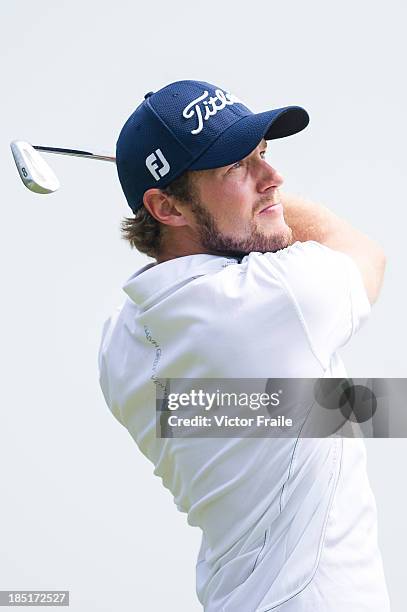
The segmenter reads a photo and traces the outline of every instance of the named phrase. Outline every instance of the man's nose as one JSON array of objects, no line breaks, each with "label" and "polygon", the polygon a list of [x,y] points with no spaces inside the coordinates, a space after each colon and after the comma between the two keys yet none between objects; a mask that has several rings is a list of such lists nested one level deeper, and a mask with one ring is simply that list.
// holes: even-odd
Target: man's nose
[{"label": "man's nose", "polygon": [[284,180],[283,176],[274,168],[266,162],[263,167],[261,172],[259,175],[259,183],[258,185],[259,191],[263,193],[272,187],[278,188],[283,184]]}]

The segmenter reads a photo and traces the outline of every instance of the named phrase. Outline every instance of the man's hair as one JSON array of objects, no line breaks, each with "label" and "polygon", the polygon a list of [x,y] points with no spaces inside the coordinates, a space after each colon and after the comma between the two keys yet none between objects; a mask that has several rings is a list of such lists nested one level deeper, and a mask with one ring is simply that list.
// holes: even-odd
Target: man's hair
[{"label": "man's hair", "polygon": [[[153,217],[147,209],[143,206],[136,212],[134,217],[125,217],[121,222],[120,227],[122,238],[130,243],[131,248],[135,248],[139,251],[151,257],[155,258],[159,255],[163,228],[163,224]],[[194,189],[191,171],[186,171],[164,188],[160,190],[169,196],[172,196],[183,202],[193,201],[194,195]]]}]

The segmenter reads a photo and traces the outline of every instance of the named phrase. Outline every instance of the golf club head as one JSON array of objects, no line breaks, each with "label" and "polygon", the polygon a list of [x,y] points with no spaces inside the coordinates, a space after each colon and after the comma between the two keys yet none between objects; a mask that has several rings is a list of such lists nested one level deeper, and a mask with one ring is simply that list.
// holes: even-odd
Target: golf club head
[{"label": "golf club head", "polygon": [[56,176],[52,170],[37,151],[28,143],[23,141],[13,141],[10,145],[13,156],[21,179],[26,187],[33,192],[41,194],[46,194],[54,192],[59,189],[60,184]]}]

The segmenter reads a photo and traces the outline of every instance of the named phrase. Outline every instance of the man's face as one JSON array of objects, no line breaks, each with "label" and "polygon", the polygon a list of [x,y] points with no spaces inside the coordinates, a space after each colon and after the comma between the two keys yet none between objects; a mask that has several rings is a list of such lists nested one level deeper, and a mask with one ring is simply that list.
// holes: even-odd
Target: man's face
[{"label": "man's face", "polygon": [[205,252],[228,255],[243,255],[253,252],[274,252],[288,246],[292,239],[292,232],[285,222],[282,204],[278,204],[279,200],[279,188],[283,182],[282,176],[268,164],[265,158],[267,142],[263,139],[256,149],[242,161],[229,166],[194,173],[195,196],[183,212],[192,216],[194,230]]}]

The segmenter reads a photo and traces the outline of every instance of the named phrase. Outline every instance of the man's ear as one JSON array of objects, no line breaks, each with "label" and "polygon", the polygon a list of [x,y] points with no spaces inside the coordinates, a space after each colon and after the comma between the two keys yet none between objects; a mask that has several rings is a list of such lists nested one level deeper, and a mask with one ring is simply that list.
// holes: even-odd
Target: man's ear
[{"label": "man's ear", "polygon": [[177,226],[182,226],[187,225],[187,221],[184,217],[178,204],[178,201],[173,196],[169,196],[159,189],[155,188],[151,188],[144,193],[143,200],[144,206],[156,220],[166,225]]}]

